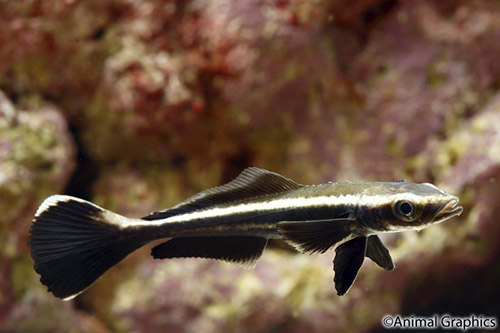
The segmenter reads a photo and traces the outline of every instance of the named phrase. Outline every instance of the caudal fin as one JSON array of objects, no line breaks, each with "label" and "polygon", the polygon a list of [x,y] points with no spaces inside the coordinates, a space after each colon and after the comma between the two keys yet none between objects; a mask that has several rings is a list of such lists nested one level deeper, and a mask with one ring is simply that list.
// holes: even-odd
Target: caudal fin
[{"label": "caudal fin", "polygon": [[127,234],[115,223],[111,219],[115,220],[124,218],[87,201],[69,196],[55,195],[46,199],[36,212],[31,228],[28,244],[31,249],[31,255],[34,261],[34,268],[41,276],[40,281],[57,297],[67,300],[74,298],[85,290],[105,272],[123,259],[130,253],[144,244],[128,240]]}]

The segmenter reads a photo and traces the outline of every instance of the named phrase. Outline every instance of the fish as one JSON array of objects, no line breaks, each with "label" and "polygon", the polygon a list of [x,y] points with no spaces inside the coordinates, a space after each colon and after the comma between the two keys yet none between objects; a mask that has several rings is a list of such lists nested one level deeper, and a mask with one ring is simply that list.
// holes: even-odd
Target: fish
[{"label": "fish", "polygon": [[217,259],[251,268],[255,266],[270,239],[281,239],[299,251],[306,254],[323,253],[334,248],[334,285],[339,296],[346,294],[353,284],[366,256],[385,271],[392,271],[395,267],[389,251],[379,238],[379,234],[412,230],[419,230],[459,215],[463,212],[463,207],[458,206],[459,198],[448,194],[429,183],[418,184],[404,181],[388,182],[333,182],[317,185],[302,185],[277,173],[250,166],[230,183],[203,191],[168,209],[155,212],[141,218],[129,218],[113,212],[88,201],[68,195],[53,195],[44,200],[35,213],[30,229],[28,243],[35,270],[40,276],[40,280],[54,296],[68,301],[83,292],[107,271],[137,249],[153,241],[164,240],[152,248],[151,255],[156,259],[191,257]]}]

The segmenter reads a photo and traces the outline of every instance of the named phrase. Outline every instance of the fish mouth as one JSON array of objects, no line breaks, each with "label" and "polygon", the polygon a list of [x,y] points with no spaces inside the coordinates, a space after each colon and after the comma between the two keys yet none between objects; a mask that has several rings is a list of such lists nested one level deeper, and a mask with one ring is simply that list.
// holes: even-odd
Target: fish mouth
[{"label": "fish mouth", "polygon": [[439,209],[434,217],[433,221],[434,223],[441,222],[453,217],[458,216],[463,212],[463,207],[461,206],[457,206],[459,199],[458,197],[454,197],[448,201],[441,209]]}]

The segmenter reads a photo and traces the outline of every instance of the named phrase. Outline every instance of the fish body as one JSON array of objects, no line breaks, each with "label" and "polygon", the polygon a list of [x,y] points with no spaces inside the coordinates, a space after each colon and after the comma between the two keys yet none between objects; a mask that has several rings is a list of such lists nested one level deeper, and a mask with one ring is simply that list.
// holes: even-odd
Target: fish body
[{"label": "fish body", "polygon": [[36,271],[41,275],[41,280],[55,296],[68,300],[81,293],[105,272],[136,249],[154,240],[171,238],[152,249],[152,257],[160,259],[183,257],[194,257],[218,259],[253,267],[261,255],[269,239],[280,238],[304,253],[323,253],[335,247],[335,286],[339,295],[345,294],[351,286],[366,255],[385,270],[394,270],[394,265],[387,249],[376,234],[414,229],[418,230],[460,214],[464,208],[457,206],[459,198],[447,194],[431,184],[418,184],[403,182],[347,182],[305,186],[272,172],[256,168],[248,168],[230,183],[204,191],[169,209],[152,213],[140,219],[128,218],[112,212],[87,201],[70,196],[56,195],[47,198],[36,212],[30,232],[29,244]]}]

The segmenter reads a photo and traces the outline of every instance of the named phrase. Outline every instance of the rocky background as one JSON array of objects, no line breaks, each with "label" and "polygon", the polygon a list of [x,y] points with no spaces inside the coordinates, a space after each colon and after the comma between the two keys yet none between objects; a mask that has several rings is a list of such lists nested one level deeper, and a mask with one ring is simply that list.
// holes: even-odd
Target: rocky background
[{"label": "rocky background", "polygon": [[[258,332],[319,332],[380,331],[383,314],[500,315],[500,117],[500,1],[434,0],[411,1],[393,0],[210,0],[114,0],[0,1],[0,245],[0,331],[117,332]],[[252,272],[217,261],[188,259],[166,261],[152,260],[149,246],[129,256],[77,299],[66,303],[56,299],[39,282],[26,244],[32,216],[38,205],[50,194],[66,193],[90,200],[122,214],[136,217],[170,206],[199,191],[229,181],[248,165],[271,169],[304,184],[350,180],[362,180],[431,182],[460,197],[465,210],[462,216],[423,231],[384,235],[396,263],[396,271],[385,272],[367,260],[349,294],[338,298],[333,289],[332,252],[314,257],[296,253],[281,242],[273,242]]]}]

